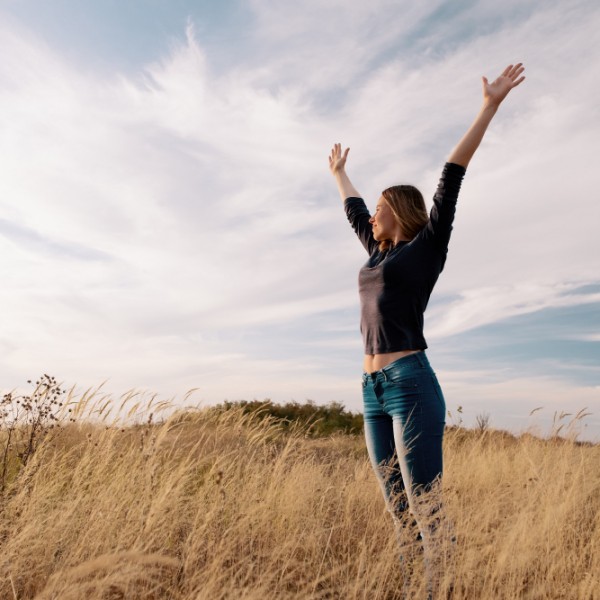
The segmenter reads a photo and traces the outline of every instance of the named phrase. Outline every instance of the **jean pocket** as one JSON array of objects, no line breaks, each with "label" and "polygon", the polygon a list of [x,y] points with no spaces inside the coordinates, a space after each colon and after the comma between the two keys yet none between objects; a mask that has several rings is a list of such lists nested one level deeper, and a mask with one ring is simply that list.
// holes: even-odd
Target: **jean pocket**
[{"label": "jean pocket", "polygon": [[390,384],[397,388],[414,389],[419,387],[419,379],[413,376],[409,376],[398,373],[391,373],[386,376],[386,383]]}]

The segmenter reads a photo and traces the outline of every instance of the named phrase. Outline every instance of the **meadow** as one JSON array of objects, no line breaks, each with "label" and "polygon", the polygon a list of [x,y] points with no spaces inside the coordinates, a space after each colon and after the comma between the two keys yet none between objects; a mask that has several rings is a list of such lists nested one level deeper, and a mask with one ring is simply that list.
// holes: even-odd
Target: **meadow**
[{"label": "meadow", "polygon": [[[399,569],[392,525],[370,466],[354,416],[332,433],[310,422],[284,420],[270,409],[231,404],[222,407],[173,411],[165,404],[143,402],[133,393],[118,403],[90,391],[77,398],[49,380],[26,399],[5,395],[1,416],[2,492],[0,499],[0,599],[121,599],[385,599],[426,597],[421,556]],[[600,599],[600,446],[552,436],[545,440],[526,433],[517,437],[485,426],[475,429],[449,427],[445,439],[444,504],[457,538],[445,572],[440,597],[446,597],[452,581],[454,599]]]}]

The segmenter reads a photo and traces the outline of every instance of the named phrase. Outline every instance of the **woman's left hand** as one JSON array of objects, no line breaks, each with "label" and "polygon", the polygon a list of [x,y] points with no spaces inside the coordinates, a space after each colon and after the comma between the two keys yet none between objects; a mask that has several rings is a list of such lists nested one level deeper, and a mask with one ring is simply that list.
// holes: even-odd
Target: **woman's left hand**
[{"label": "woman's left hand", "polygon": [[521,74],[525,71],[521,62],[515,65],[509,65],[497,79],[490,83],[485,76],[482,77],[484,102],[489,105],[497,107],[514,87],[518,86],[525,78]]}]

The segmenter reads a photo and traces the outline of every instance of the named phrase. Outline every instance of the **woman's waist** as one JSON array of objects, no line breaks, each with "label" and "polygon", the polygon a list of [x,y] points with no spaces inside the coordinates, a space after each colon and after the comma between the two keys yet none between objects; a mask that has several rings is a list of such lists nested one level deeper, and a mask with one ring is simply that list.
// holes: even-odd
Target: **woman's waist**
[{"label": "woman's waist", "polygon": [[395,352],[376,354],[367,354],[364,356],[363,367],[365,373],[373,373],[383,369],[394,362],[420,352],[423,350],[403,350]]}]

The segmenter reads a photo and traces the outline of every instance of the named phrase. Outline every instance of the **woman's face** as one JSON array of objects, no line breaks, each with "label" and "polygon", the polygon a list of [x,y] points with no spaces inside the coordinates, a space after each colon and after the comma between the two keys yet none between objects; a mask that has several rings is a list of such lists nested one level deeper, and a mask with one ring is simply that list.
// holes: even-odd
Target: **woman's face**
[{"label": "woman's face", "polygon": [[379,242],[380,241],[388,240],[397,241],[398,237],[401,237],[401,229],[389,205],[382,195],[377,203],[375,212],[369,221],[372,225],[374,239]]}]

